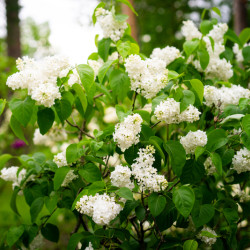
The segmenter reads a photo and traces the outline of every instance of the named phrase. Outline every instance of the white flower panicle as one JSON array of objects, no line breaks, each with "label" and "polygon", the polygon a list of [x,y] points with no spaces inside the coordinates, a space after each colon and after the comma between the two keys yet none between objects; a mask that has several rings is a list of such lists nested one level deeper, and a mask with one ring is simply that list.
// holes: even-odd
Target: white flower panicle
[{"label": "white flower panicle", "polygon": [[208,232],[213,235],[214,235],[214,237],[202,236],[201,233],[197,235],[197,239],[198,238],[205,243],[210,246],[214,244],[215,243],[217,239],[216,237],[217,235],[215,231],[208,227],[203,227],[203,230],[202,228],[201,232],[206,231],[204,232]]},{"label": "white flower panicle", "polygon": [[183,21],[183,25],[181,29],[182,34],[185,38],[187,40],[191,40],[195,38],[201,39],[202,35],[199,31],[198,29],[193,22],[194,21],[188,20],[187,21]]},{"label": "white flower panicle", "polygon": [[138,114],[134,114],[126,117],[123,122],[116,124],[115,128],[115,132],[113,134],[113,138],[116,143],[117,141],[117,143],[121,150],[123,152],[134,144],[134,145],[138,143],[139,141],[139,134],[141,131],[141,124],[143,121],[140,115]]},{"label": "white flower panicle", "polygon": [[131,81],[131,90],[133,90],[145,97],[147,99],[153,98],[159,91],[165,87],[168,80],[168,71],[166,68],[165,62],[161,60],[157,59],[150,59],[142,60],[139,55],[130,55],[125,61],[125,67]]},{"label": "white flower panicle", "polygon": [[103,31],[103,34],[104,38],[110,38],[115,42],[116,42],[121,39],[121,38],[124,34],[126,28],[128,27],[126,22],[120,22],[116,20],[115,20],[114,16],[112,12],[104,9],[102,8],[98,8],[95,13],[95,15],[97,18],[97,20],[101,27]]},{"label": "white flower panicle", "polygon": [[81,82],[80,77],[76,69],[74,69],[72,73],[72,75],[71,73],[68,80],[68,84],[71,88],[75,83],[81,84]]},{"label": "white flower panicle", "polygon": [[98,74],[99,70],[102,66],[104,63],[104,62],[100,57],[98,60],[94,60],[90,59],[88,60],[88,64],[94,71],[94,78],[95,76],[95,79]]},{"label": "white flower panicle", "polygon": [[165,67],[167,66],[176,59],[180,57],[181,57],[181,53],[180,53],[179,49],[176,48],[172,46],[166,46],[166,47],[162,49],[158,48],[155,48],[152,53],[150,57],[153,59],[156,59],[161,60],[165,62]]},{"label": "white flower panicle", "polygon": [[159,121],[163,121],[167,123],[168,124],[177,124],[184,121],[192,123],[195,121],[199,120],[199,116],[201,113],[197,108],[190,104],[187,108],[187,109],[180,113],[180,102],[176,102],[173,98],[168,98],[167,100],[163,101],[158,105],[156,107],[154,113],[156,117]]},{"label": "white flower panicle", "polygon": [[7,168],[3,168],[0,172],[0,178],[6,181],[11,181],[12,183],[13,181],[12,186],[14,190],[15,186],[20,186],[21,182],[25,177],[26,173],[26,169],[22,169],[18,174],[19,167],[15,166],[14,166]]},{"label": "white flower panicle", "polygon": [[132,174],[137,182],[139,186],[141,191],[145,190],[149,190],[151,192],[158,192],[162,190],[165,190],[168,184],[168,183],[164,176],[157,173],[157,169],[153,167],[153,162],[154,164],[155,159],[153,155],[155,151],[154,147],[150,145],[145,148],[141,148],[138,153],[140,155],[135,159],[135,163],[133,163],[131,167],[132,169]]},{"label": "white flower panicle", "polygon": [[66,150],[63,151],[54,156],[54,160],[53,158],[54,163],[56,163],[58,167],[60,167],[67,166],[68,164],[66,158]]},{"label": "white flower panicle", "polygon": [[200,146],[203,147],[207,144],[207,137],[206,133],[200,130],[198,130],[194,132],[190,131],[186,136],[182,137],[181,136],[180,142],[183,146],[187,154],[194,154],[195,152],[196,147]]},{"label": "white flower panicle", "polygon": [[111,182],[112,185],[118,187],[126,187],[132,190],[134,188],[134,184],[131,180],[132,172],[129,167],[120,165],[117,165],[115,168],[115,169],[111,174],[110,176]]},{"label": "white flower panicle", "polygon": [[116,109],[113,107],[109,107],[104,110],[104,114],[103,121],[106,123],[114,123],[118,121],[118,118],[116,114]]},{"label": "white flower panicle", "polygon": [[90,216],[96,224],[101,225],[107,225],[119,214],[122,209],[121,205],[120,205],[115,202],[115,198],[110,196],[106,194],[99,195],[98,193],[94,196],[90,196],[84,195],[76,204],[76,210],[81,213]]},{"label": "white flower panicle", "polygon": [[59,56],[45,57],[43,61],[35,61],[27,57],[17,59],[17,67],[20,71],[10,76],[7,80],[6,84],[14,90],[17,89],[28,89],[28,93],[32,99],[36,101],[38,105],[43,105],[46,107],[51,107],[56,99],[60,99],[61,95],[59,91],[59,87],[57,85],[57,77],[60,77],[62,71],[69,69],[70,65],[67,58]]},{"label": "white flower panicle", "polygon": [[205,104],[211,108],[213,104],[217,108],[219,108],[224,109],[227,105],[231,104],[238,105],[240,99],[243,98],[250,98],[250,90],[246,89],[239,85],[234,85],[232,84],[230,88],[228,87],[222,86],[221,88],[217,88],[213,86],[207,85],[204,86],[204,92]]},{"label": "white flower panicle", "polygon": [[[233,47],[233,51],[235,55],[236,59],[236,60],[238,63],[242,63],[244,60],[242,52],[242,49],[240,49],[238,44],[236,42]],[[250,43],[245,43],[243,47],[245,47],[250,46]]]},{"label": "white flower panicle", "polygon": [[208,157],[204,163],[204,166],[207,173],[207,175],[214,175],[212,174],[216,173],[216,168],[214,164],[213,165],[211,157]]},{"label": "white flower panicle", "polygon": [[237,152],[232,161],[233,167],[234,170],[239,174],[243,172],[245,172],[250,171],[250,152],[247,148],[243,148],[238,151]]},{"label": "white flower panicle", "polygon": [[74,170],[70,170],[65,177],[65,178],[61,186],[63,187],[67,187],[72,181],[78,178],[78,177],[79,176],[74,174]]}]

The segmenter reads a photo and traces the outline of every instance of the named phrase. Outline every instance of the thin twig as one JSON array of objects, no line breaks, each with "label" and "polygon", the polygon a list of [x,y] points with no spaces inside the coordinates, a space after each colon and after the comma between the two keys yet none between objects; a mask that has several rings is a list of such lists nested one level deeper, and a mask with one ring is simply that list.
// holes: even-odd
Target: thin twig
[{"label": "thin twig", "polygon": [[76,128],[81,131],[81,133],[93,139],[95,139],[95,138],[80,128],[78,125],[74,124],[73,124],[67,120],[65,121],[71,126]]},{"label": "thin twig", "polygon": [[158,125],[161,121],[156,122],[158,123],[153,124],[150,128],[152,128]]},{"label": "thin twig", "polygon": [[135,92],[133,103],[132,108],[132,112],[134,110],[136,98],[137,96],[137,92]]},{"label": "thin twig", "polygon": [[[96,99],[104,95],[105,95],[105,93],[101,93],[93,97],[93,99]],[[113,90],[109,90],[110,94],[112,91]]]},{"label": "thin twig", "polygon": [[180,183],[180,180],[179,180],[172,186],[171,187],[171,188],[166,191],[169,192],[174,188],[174,187]]}]

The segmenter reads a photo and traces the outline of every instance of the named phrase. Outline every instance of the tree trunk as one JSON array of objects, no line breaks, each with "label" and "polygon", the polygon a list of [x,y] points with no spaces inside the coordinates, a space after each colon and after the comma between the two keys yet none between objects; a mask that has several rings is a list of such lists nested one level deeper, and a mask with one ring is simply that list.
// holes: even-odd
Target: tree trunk
[{"label": "tree trunk", "polygon": [[[132,11],[127,5],[123,4],[122,5],[122,13],[129,16],[128,20],[127,21],[128,23],[131,27],[131,35],[138,43],[138,32],[136,20],[136,16],[135,15]],[[134,6],[133,0],[130,0],[131,5]]]},{"label": "tree trunk", "polygon": [[8,52],[8,56],[12,57],[17,58],[21,56],[21,52],[20,33],[20,24],[19,13],[20,7],[18,1],[19,0],[5,0],[6,7],[6,11],[7,31],[7,40]]},{"label": "tree trunk", "polygon": [[239,35],[242,30],[247,27],[247,0],[234,0],[234,4],[233,8],[234,14],[234,30],[237,35]]}]

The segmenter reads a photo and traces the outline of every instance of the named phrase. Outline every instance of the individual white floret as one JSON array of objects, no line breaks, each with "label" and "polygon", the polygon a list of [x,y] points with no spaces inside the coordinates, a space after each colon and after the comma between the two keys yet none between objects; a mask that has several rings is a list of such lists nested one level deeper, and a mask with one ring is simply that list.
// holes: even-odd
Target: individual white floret
[{"label": "individual white floret", "polygon": [[188,20],[187,21],[183,21],[183,25],[181,29],[182,34],[185,38],[187,40],[191,40],[195,38],[201,39],[202,35],[199,31],[198,29],[193,22],[194,21]]},{"label": "individual white floret", "polygon": [[239,174],[243,172],[245,172],[250,171],[250,152],[247,148],[243,148],[238,151],[237,152],[232,161],[233,167],[234,170]]},{"label": "individual white floret", "polygon": [[203,232],[208,232],[214,236],[215,237],[203,236],[202,237],[201,232],[198,236],[197,234],[197,238],[198,238],[206,244],[210,246],[211,246],[215,243],[217,239],[216,237],[217,235],[215,231],[208,227],[202,227],[204,228],[200,231]]},{"label": "individual white floret", "polygon": [[125,118],[123,122],[116,124],[115,128],[115,132],[113,134],[113,138],[116,143],[117,141],[117,143],[123,153],[126,149],[127,149],[133,145],[137,144],[139,141],[139,134],[141,131],[141,124],[143,120],[139,114],[133,114],[135,115],[130,115]]},{"label": "individual white floret", "polygon": [[187,154],[194,154],[195,152],[196,147],[200,146],[203,147],[207,144],[207,137],[206,133],[200,130],[198,130],[194,132],[190,131],[186,136],[182,137],[181,136],[180,142],[183,146]]},{"label": "individual white floret", "polygon": [[112,185],[118,187],[126,187],[132,190],[134,188],[134,184],[131,180],[132,171],[131,171],[129,167],[120,165],[117,165],[115,168],[115,170],[113,172],[112,171],[110,176],[111,182]]}]

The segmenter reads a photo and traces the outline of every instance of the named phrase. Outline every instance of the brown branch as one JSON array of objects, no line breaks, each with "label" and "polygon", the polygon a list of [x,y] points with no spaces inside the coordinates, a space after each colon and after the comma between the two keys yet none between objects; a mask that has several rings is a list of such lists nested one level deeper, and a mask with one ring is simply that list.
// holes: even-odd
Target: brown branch
[{"label": "brown branch", "polygon": [[158,123],[153,124],[150,128],[153,128],[158,125],[161,121],[156,122]]},{"label": "brown branch", "polygon": [[135,93],[132,107],[132,111],[133,111],[135,107],[135,103],[137,95],[138,95],[136,91]]},{"label": "brown branch", "polygon": [[[93,99],[96,99],[104,95],[105,95],[105,93],[101,93],[93,97]],[[112,91],[113,90],[109,90],[110,94]]]},{"label": "brown branch", "polygon": [[180,183],[180,180],[179,180],[172,186],[171,187],[171,188],[166,191],[169,192],[174,188],[174,187]]},{"label": "brown branch", "polygon": [[89,134],[85,131],[81,129],[78,125],[74,124],[73,124],[67,120],[65,121],[71,126],[77,128],[80,132],[81,130],[81,133],[93,139],[96,139],[94,137]]}]

